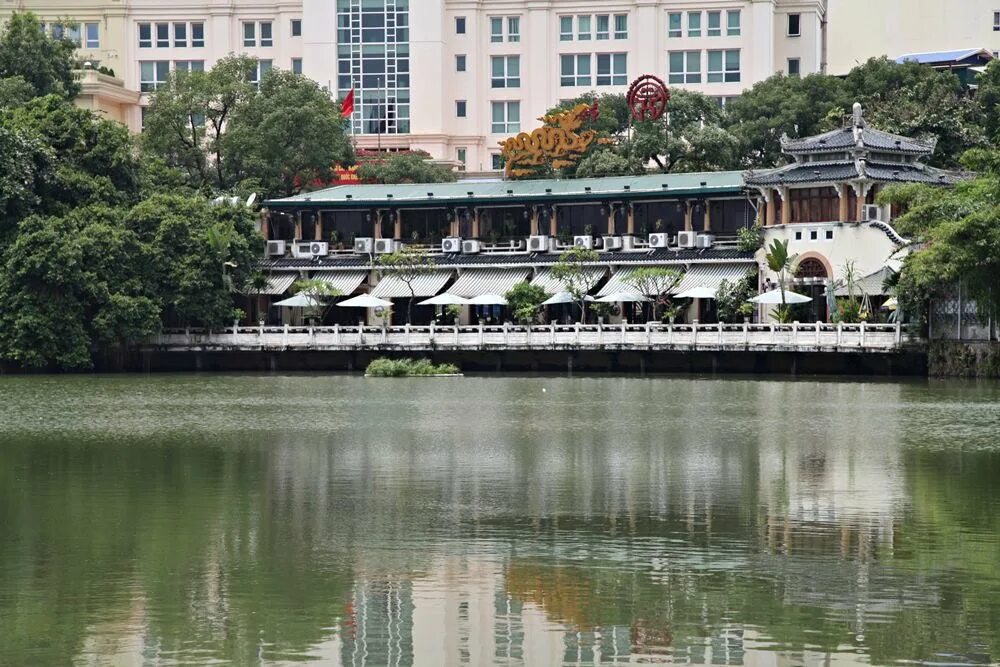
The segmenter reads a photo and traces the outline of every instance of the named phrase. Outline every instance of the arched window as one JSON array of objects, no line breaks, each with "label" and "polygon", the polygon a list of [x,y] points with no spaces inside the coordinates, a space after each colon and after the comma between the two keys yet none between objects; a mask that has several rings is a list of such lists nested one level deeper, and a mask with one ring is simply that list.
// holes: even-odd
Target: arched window
[{"label": "arched window", "polygon": [[795,273],[795,277],[800,278],[824,278],[828,277],[826,268],[821,261],[815,258],[806,258],[800,262]]}]

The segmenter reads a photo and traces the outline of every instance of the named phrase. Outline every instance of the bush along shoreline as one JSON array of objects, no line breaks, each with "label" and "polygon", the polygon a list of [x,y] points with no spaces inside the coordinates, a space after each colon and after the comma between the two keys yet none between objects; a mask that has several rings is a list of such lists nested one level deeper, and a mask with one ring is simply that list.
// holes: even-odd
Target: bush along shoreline
[{"label": "bush along shoreline", "polygon": [[453,377],[462,375],[458,367],[451,364],[435,364],[426,359],[392,359],[381,357],[371,361],[365,372],[365,377]]}]

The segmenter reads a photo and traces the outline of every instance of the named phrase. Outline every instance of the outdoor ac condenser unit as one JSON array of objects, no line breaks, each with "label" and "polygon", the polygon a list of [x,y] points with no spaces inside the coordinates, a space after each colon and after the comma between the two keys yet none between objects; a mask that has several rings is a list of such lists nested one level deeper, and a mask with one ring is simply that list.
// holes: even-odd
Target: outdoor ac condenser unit
[{"label": "outdoor ac condenser unit", "polygon": [[310,259],[313,257],[311,248],[312,242],[306,241],[301,242],[296,242],[292,244],[292,257],[299,259]]},{"label": "outdoor ac condenser unit", "polygon": [[548,236],[541,235],[537,236],[530,236],[528,240],[528,251],[533,253],[544,252],[550,252],[552,248],[552,239]]},{"label": "outdoor ac condenser unit", "polygon": [[681,248],[695,248],[697,245],[697,234],[693,231],[679,231],[677,235],[677,245]]},{"label": "outdoor ac condenser unit", "polygon": [[632,251],[636,249],[636,237],[632,235],[624,235],[621,239],[621,251]]},{"label": "outdoor ac condenser unit", "polygon": [[614,236],[604,236],[602,239],[603,249],[606,251],[615,251],[623,249],[623,242],[622,237]]},{"label": "outdoor ac condenser unit", "polygon": [[696,238],[696,247],[700,249],[705,249],[710,248],[713,246],[715,238],[714,235],[708,234],[698,234]]},{"label": "outdoor ac condenser unit", "polygon": [[267,256],[272,257],[279,256],[284,256],[286,252],[286,242],[283,240],[267,240],[266,252]]},{"label": "outdoor ac condenser unit", "polygon": [[668,233],[653,233],[648,235],[648,243],[651,248],[668,248]]},{"label": "outdoor ac condenser unit", "polygon": [[374,239],[370,237],[358,237],[354,239],[353,248],[354,253],[359,254],[372,254],[374,249]]},{"label": "outdoor ac condenser unit", "polygon": [[460,253],[462,249],[462,239],[460,238],[451,237],[442,239],[442,252],[448,254]]},{"label": "outdoor ac condenser unit", "polygon": [[577,247],[589,249],[593,249],[594,241],[593,236],[583,235],[574,236],[574,247]]},{"label": "outdoor ac condenser unit", "polygon": [[461,250],[462,254],[476,254],[481,252],[481,245],[480,241],[476,240],[464,240],[461,244]]},{"label": "outdoor ac condenser unit", "polygon": [[868,221],[877,221],[881,219],[880,206],[873,204],[865,204],[863,207],[863,220]]},{"label": "outdoor ac condenser unit", "polygon": [[374,251],[375,254],[389,254],[397,251],[400,247],[400,243],[392,239],[376,239]]},{"label": "outdoor ac condenser unit", "polygon": [[310,243],[310,255],[313,257],[326,257],[329,253],[329,247],[327,242],[314,241]]}]

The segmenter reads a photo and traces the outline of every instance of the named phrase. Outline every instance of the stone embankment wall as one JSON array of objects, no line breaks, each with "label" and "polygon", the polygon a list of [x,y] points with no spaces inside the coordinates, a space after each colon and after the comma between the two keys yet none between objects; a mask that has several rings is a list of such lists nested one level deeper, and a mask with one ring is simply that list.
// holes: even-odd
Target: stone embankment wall
[{"label": "stone embankment wall", "polygon": [[928,345],[928,375],[937,377],[1000,378],[1000,342],[978,342],[934,341]]}]

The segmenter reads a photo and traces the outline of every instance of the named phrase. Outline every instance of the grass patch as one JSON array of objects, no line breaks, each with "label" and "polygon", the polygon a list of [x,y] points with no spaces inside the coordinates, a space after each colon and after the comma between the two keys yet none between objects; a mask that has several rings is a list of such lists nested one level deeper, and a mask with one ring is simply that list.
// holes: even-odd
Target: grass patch
[{"label": "grass patch", "polygon": [[371,361],[366,370],[366,375],[374,377],[407,377],[420,376],[451,375],[460,374],[459,368],[451,364],[435,364],[426,359],[400,359],[378,358]]}]

